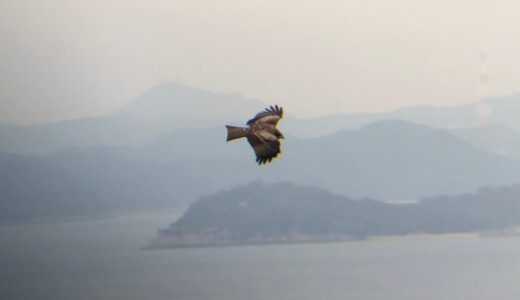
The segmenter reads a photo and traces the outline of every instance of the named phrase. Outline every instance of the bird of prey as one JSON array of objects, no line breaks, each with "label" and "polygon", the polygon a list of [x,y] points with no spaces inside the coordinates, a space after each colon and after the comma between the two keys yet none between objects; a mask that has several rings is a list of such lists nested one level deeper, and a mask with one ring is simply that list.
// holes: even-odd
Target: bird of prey
[{"label": "bird of prey", "polygon": [[284,138],[283,134],[276,128],[277,123],[283,116],[283,109],[277,105],[270,107],[259,113],[252,119],[247,122],[248,127],[238,127],[226,125],[227,131],[227,141],[246,137],[249,143],[252,147],[256,155],[256,161],[259,165],[271,162],[273,158],[277,157],[280,152],[280,139]]}]

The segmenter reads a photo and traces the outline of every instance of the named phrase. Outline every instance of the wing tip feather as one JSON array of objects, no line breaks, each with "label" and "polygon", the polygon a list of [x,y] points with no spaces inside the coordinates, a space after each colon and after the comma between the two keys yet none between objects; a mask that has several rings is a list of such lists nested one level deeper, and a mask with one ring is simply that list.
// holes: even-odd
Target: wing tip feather
[{"label": "wing tip feather", "polygon": [[283,112],[283,107],[279,106],[276,103],[274,106],[272,105],[266,108],[264,112],[275,113],[279,115],[282,116]]}]

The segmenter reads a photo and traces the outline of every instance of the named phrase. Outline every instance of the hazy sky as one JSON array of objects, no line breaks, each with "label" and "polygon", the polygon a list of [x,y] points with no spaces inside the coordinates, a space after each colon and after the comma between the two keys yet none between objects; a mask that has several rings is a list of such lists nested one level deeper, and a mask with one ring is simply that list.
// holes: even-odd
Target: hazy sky
[{"label": "hazy sky", "polygon": [[285,104],[287,110],[298,116],[316,116],[336,112],[380,111],[413,104],[449,105],[477,101],[480,67],[479,54],[483,49],[487,53],[491,95],[502,95],[520,91],[520,2],[493,0],[383,0],[379,1],[317,0],[200,0],[196,1],[68,0],[0,0],[0,122],[32,123],[106,113],[115,110],[156,83],[169,80],[218,91],[235,92],[271,103]]}]

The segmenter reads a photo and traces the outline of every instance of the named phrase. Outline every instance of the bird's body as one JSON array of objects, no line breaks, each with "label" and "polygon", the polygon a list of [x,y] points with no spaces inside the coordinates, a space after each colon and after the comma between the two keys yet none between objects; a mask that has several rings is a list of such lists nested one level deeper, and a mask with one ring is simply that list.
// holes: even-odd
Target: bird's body
[{"label": "bird's body", "polygon": [[280,106],[275,105],[259,113],[252,119],[247,122],[248,127],[244,127],[226,126],[228,135],[227,136],[227,142],[239,138],[246,137],[253,149],[256,155],[256,160],[258,164],[264,164],[271,161],[281,153],[280,146],[280,139],[284,138],[283,134],[276,128],[277,123],[283,116],[283,110]]}]

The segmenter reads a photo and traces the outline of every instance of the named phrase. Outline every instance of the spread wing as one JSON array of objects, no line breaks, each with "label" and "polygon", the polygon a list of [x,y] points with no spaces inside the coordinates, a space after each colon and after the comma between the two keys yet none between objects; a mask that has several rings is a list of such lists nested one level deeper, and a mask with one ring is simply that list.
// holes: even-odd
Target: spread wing
[{"label": "spread wing", "polygon": [[247,135],[247,139],[254,151],[256,155],[256,162],[259,164],[264,164],[271,161],[274,158],[281,152],[280,147],[280,143],[278,139],[275,135],[271,133],[267,130],[256,130]]},{"label": "spread wing", "polygon": [[247,125],[250,125],[254,123],[266,123],[274,125],[276,125],[281,118],[283,117],[283,109],[277,105],[273,106],[275,107],[272,106],[259,113],[252,119],[247,122]]}]

